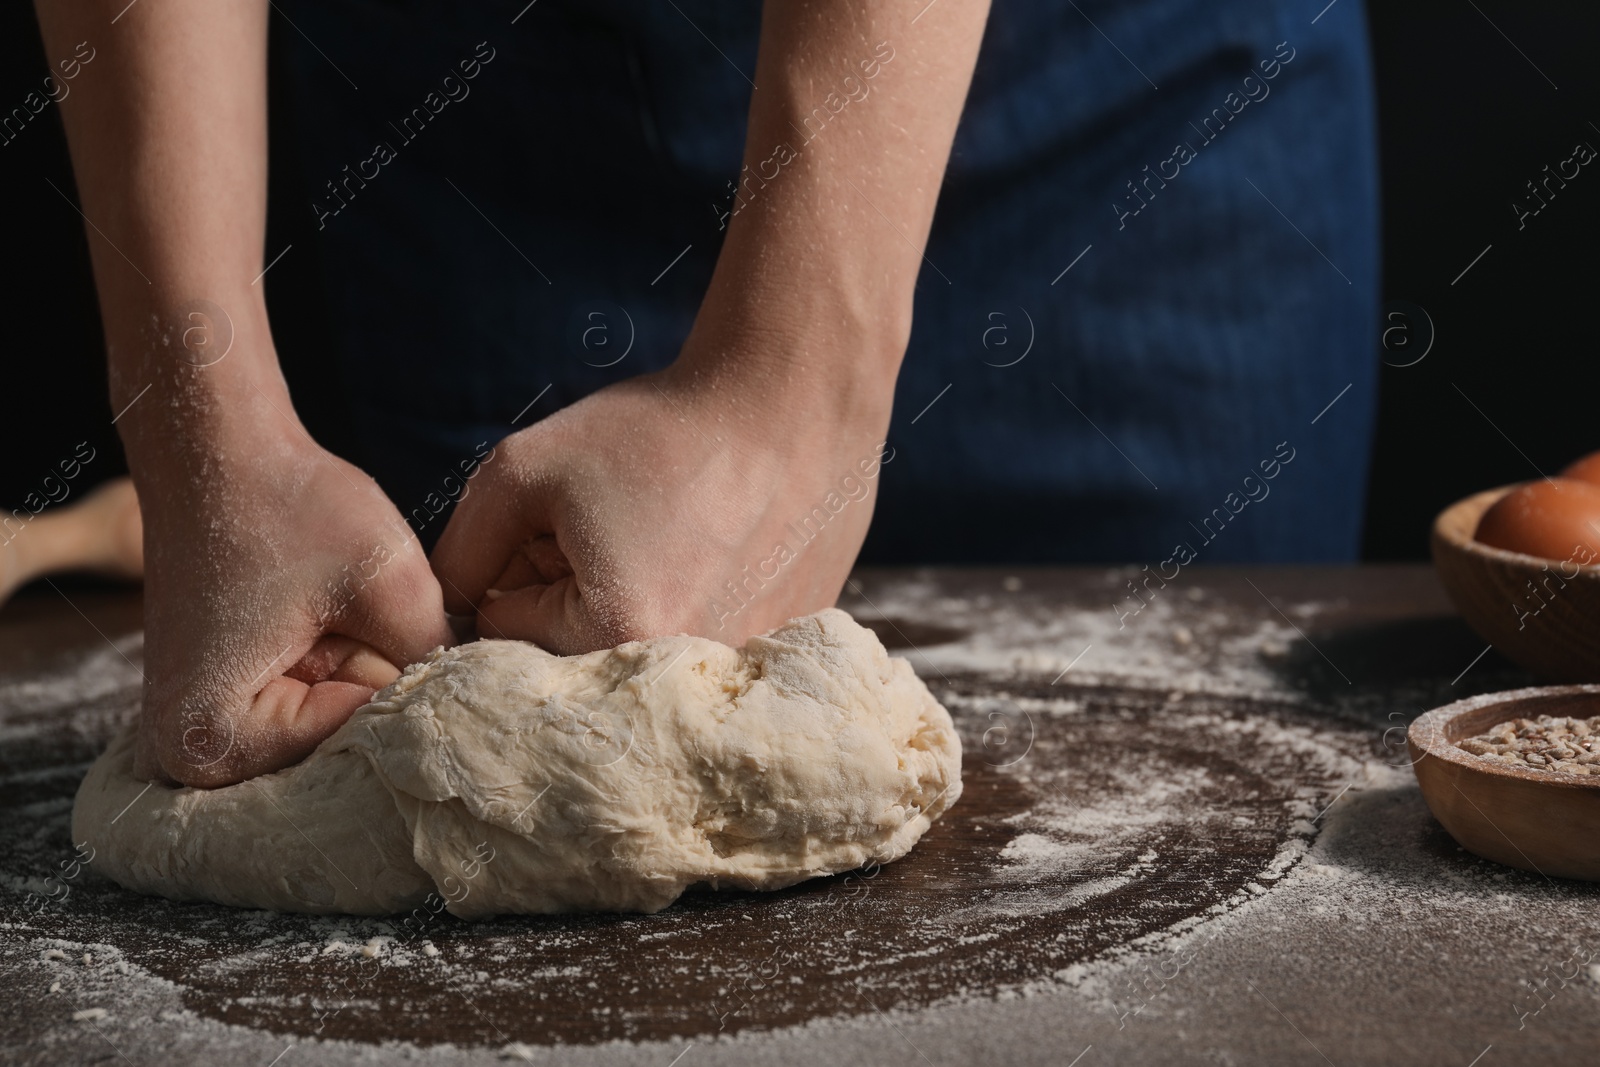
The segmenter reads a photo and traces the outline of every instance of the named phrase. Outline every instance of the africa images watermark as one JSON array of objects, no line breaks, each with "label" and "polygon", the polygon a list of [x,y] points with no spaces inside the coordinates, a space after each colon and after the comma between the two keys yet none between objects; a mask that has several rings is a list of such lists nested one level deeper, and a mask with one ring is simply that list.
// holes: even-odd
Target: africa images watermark
[{"label": "africa images watermark", "polygon": [[[1537,585],[1532,577],[1526,581],[1527,595],[1520,594],[1510,605],[1519,622],[1518,631],[1526,628],[1529,620],[1538,616],[1566,587],[1568,581],[1576,579],[1583,567],[1596,563],[1596,553],[1587,545],[1577,544],[1567,558],[1557,564],[1553,573],[1549,562],[1542,563],[1541,572],[1542,576]],[[1541,587],[1545,596],[1539,596]]]},{"label": "africa images watermark", "polygon": [[[1111,204],[1119,223],[1118,231],[1126,229],[1126,220],[1141,213],[1155,197],[1158,191],[1180,176],[1184,167],[1197,158],[1200,152],[1218,138],[1232,120],[1242,113],[1250,103],[1260,103],[1267,98],[1271,90],[1267,83],[1280,74],[1283,67],[1294,59],[1297,53],[1286,41],[1278,43],[1273,58],[1259,61],[1260,77],[1252,74],[1245,77],[1242,84],[1243,96],[1237,91],[1229,92],[1220,106],[1202,119],[1200,126],[1190,125],[1201,137],[1199,148],[1185,141],[1174,146],[1172,155],[1158,163],[1154,174],[1148,165],[1143,167],[1144,176],[1137,186],[1134,179],[1126,183],[1130,193],[1124,200],[1137,205],[1130,208],[1117,203]],[[1140,196],[1140,185],[1146,195]],[[1157,188],[1150,187],[1153,180]]]},{"label": "africa images watermark", "polygon": [[[389,124],[400,136],[402,147],[411,143],[451,102],[460,103],[470,95],[471,87],[467,84],[482,72],[482,67],[493,61],[497,53],[485,40],[476,46],[473,58],[463,59],[457,65],[461,76],[451,73],[441,78],[440,89],[430,90],[419,105],[399,121],[401,125]],[[312,207],[317,218],[319,231],[326,228],[326,220],[342,212],[366,184],[379,176],[381,169],[398,158],[398,150],[387,140],[375,145],[371,155],[357,164],[354,171],[347,163],[342,169],[342,177],[325,182],[331,198],[326,201],[313,201]]]},{"label": "africa images watermark", "polygon": [[[840,84],[843,94],[836,90],[828,93],[819,106],[814,108],[801,119],[801,127],[790,125],[802,139],[802,147],[815,140],[829,123],[845,111],[852,102],[861,103],[869,97],[871,89],[866,83],[877,77],[885,66],[895,58],[896,53],[889,41],[881,41],[875,47],[871,57],[860,60],[850,74],[845,75]],[[749,163],[742,166],[739,181],[728,181],[729,197],[726,206],[711,205],[717,216],[719,230],[725,229],[729,219],[743,211],[765,186],[780,175],[783,168],[799,158],[803,151],[789,142],[779,142],[766,159],[757,164],[755,173],[750,173]],[[859,69],[860,77],[855,76],[854,69]]]},{"label": "africa images watermark", "polygon": [[[1579,141],[1574,144],[1570,155],[1555,165],[1545,164],[1539,177],[1527,180],[1524,184],[1528,199],[1508,201],[1510,208],[1517,221],[1517,232],[1525,231],[1530,218],[1536,217],[1549,207],[1560,191],[1566,189],[1568,182],[1580,178],[1583,168],[1597,156],[1596,148],[1588,141]],[[1489,242],[1449,284],[1454,287],[1487,255],[1495,244]],[[1591,122],[1590,127],[1600,133],[1600,127]]]},{"label": "africa images watermark", "polygon": [[451,504],[464,498],[470,489],[470,482],[486,463],[494,459],[495,451],[486,440],[478,444],[472,458],[458,461],[459,477],[454,474],[447,475],[442,481],[439,491],[430,491],[420,505],[411,509],[405,520],[414,531],[413,537],[420,534],[429,523],[440,515]]},{"label": "africa images watermark", "polygon": [[884,441],[878,445],[872,454],[859,460],[853,471],[842,478],[837,488],[828,492],[821,502],[800,518],[785,525],[786,538],[774,546],[770,554],[754,566],[744,566],[737,578],[726,582],[727,596],[712,599],[709,605],[710,615],[719,630],[745,609],[768,583],[776,580],[783,567],[793,562],[804,548],[820,536],[827,525],[851,503],[866,500],[870,495],[870,484],[878,475],[882,467],[894,459],[896,452]]},{"label": "africa images watermark", "polygon": [[32,908],[32,914],[39,915],[52,903],[64,903],[71,893],[71,885],[95,858],[96,851],[89,843],[85,842],[74,846],[73,858],[58,863],[58,873],[53,872],[44,881],[44,893],[28,892],[23,901],[24,909]]},{"label": "africa images watermark", "polygon": [[[1542,968],[1542,974],[1534,979],[1523,978],[1517,983],[1524,992],[1531,993],[1539,1000],[1537,1006],[1525,1008],[1518,998],[1512,998],[1511,1008],[1518,1024],[1517,1030],[1525,1029],[1529,1018],[1538,1016],[1554,997],[1570,983],[1583,981],[1586,969],[1591,980],[1600,981],[1600,973],[1596,973],[1595,959],[1597,954],[1592,948],[1586,951],[1577,948],[1565,958],[1557,963],[1546,962]],[[1554,968],[1563,968],[1570,965],[1572,969],[1569,974]]]},{"label": "africa images watermark", "polygon": [[97,451],[85,440],[77,445],[72,456],[57,462],[59,477],[54,473],[44,476],[38,490],[30,490],[23,500],[23,507],[11,510],[9,514],[0,518],[0,547],[10,544],[33,519],[52,504],[59,504],[65,501],[71,493],[71,483],[82,471],[85,466],[96,458]]},{"label": "africa images watermark", "polygon": [[43,79],[44,93],[32,89],[23,99],[22,104],[0,118],[0,146],[7,146],[18,137],[28,124],[52,102],[59,104],[70,95],[71,87],[68,83],[81,73],[82,67],[96,59],[97,51],[86,40],[76,45],[73,56],[58,61],[59,75],[48,75]]},{"label": "africa images watermark", "polygon": [[1555,198],[1558,191],[1566,188],[1567,181],[1580,177],[1582,167],[1596,158],[1596,149],[1588,142],[1577,142],[1571,156],[1557,164],[1554,171],[1548,163],[1542,169],[1542,178],[1530,179],[1524,184],[1531,200],[1521,202],[1513,200],[1510,206],[1517,218],[1519,231],[1525,229],[1528,219],[1541,213]]},{"label": "africa images watermark", "polygon": [[[1202,539],[1202,547],[1211,543],[1250,503],[1264,501],[1272,490],[1267,483],[1277,477],[1285,466],[1295,458],[1296,450],[1286,441],[1276,445],[1273,457],[1259,462],[1260,477],[1253,473],[1244,478],[1241,486],[1243,495],[1238,491],[1229,491],[1221,504],[1201,520],[1200,526],[1190,525]],[[1143,566],[1144,580],[1137,585],[1134,579],[1128,579],[1129,599],[1135,600],[1137,606],[1124,610],[1117,604],[1112,605],[1119,622],[1119,629],[1125,628],[1127,619],[1137,615],[1154,601],[1158,592],[1170,581],[1176,580],[1184,567],[1199,557],[1199,550],[1186,541],[1176,545],[1172,555],[1158,565],[1154,573],[1148,563]],[[1152,580],[1159,584],[1155,589],[1151,587]],[[1149,601],[1140,592],[1141,586]]]}]

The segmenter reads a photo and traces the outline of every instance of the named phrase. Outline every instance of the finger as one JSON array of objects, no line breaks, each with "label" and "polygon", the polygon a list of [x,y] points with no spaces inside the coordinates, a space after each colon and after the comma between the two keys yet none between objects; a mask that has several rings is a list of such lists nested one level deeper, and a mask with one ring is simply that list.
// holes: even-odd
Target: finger
[{"label": "finger", "polygon": [[549,584],[574,574],[574,569],[553,535],[541,535],[525,541],[512,556],[505,568],[485,592],[486,597],[493,598],[501,594],[528,586]]},{"label": "finger", "polygon": [[375,687],[346,681],[330,680],[308,685],[286,676],[270,681],[255,698],[242,723],[231,770],[236,781],[275,771],[299,762],[336,731],[361,707],[371,701]]},{"label": "finger", "polygon": [[307,685],[328,681],[348,682],[380,690],[400,675],[400,668],[369,645],[353,638],[330,634],[323,637],[283,675]]},{"label": "finger", "polygon": [[141,776],[170,779],[197,788],[217,788],[287,767],[308,756],[320,743],[339,729],[357,709],[369,702],[375,690],[370,686],[332,679],[311,685],[285,675],[268,682],[244,709],[234,715],[194,711],[169,719],[157,733],[154,756],[160,767],[156,774],[141,761]]},{"label": "finger", "polygon": [[[574,574],[574,569],[554,535],[543,535],[524,542],[520,547],[519,557],[528,562],[541,583],[550,583]],[[511,589],[517,586],[506,586]]]},{"label": "finger", "polygon": [[400,668],[370,645],[343,635],[325,635],[281,675],[247,698],[246,705],[228,713],[194,710],[181,713],[159,732],[154,752],[140,754],[140,772],[150,777],[167,777],[186,785],[209,788],[229,784],[296,763],[347,721],[350,715],[401,674]]},{"label": "finger", "polygon": [[[330,636],[336,634],[371,647],[376,653],[399,668],[425,658],[434,648],[453,646],[457,641],[444,607],[442,590],[418,548],[412,546],[355,588],[349,601],[328,625]],[[328,647],[335,652],[346,647],[334,643]]]},{"label": "finger", "polygon": [[495,468],[487,465],[479,474],[478,490],[462,498],[434,549],[430,562],[443,590],[447,611],[470,614],[529,538],[552,532],[544,493],[523,484],[513,484],[494,477]]},{"label": "finger", "polygon": [[563,655],[572,655],[611,647],[634,636],[614,621],[599,617],[580,591],[575,578],[569,575],[552,583],[527,586],[485,599],[478,612],[478,631],[480,636],[531,641],[550,651]]},{"label": "finger", "polygon": [[504,569],[485,591],[485,598],[494,599],[511,591],[535,585],[549,584],[549,580],[541,578],[539,571],[523,551],[518,551],[511,558]]}]

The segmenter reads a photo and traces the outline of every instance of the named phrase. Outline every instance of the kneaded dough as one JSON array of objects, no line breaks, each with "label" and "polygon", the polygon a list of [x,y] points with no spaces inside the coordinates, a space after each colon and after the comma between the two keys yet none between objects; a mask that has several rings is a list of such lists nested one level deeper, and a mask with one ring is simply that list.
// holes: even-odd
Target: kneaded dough
[{"label": "kneaded dough", "polygon": [[524,642],[485,640],[438,652],[410,668],[299,765],[215,791],[147,784],[133,777],[133,733],[121,736],[91,768],[78,793],[73,814],[74,841],[94,848],[91,868],[132,889],[168,897],[293,912],[387,914],[415,909],[437,893],[459,917],[592,910],[657,912],[690,887],[770,889],[903,856],[960,793],[960,746],[949,716],[905,661],[889,657],[874,634],[837,609],[793,620],[737,650],[705,638],[663,637],[576,657],[558,657]]}]

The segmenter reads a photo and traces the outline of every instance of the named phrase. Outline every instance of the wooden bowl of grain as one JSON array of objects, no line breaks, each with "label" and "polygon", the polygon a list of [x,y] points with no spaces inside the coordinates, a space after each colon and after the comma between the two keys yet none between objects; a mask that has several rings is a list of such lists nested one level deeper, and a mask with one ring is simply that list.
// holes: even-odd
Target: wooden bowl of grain
[{"label": "wooden bowl of grain", "polygon": [[[1537,742],[1472,742],[1501,726],[1500,738],[1511,732],[1503,724],[1540,718],[1590,720],[1590,735],[1579,745],[1567,745],[1565,751],[1600,753],[1600,685],[1531,688],[1479,695],[1427,712],[1410,725],[1407,742],[1416,775],[1429,809],[1456,841],[1472,853],[1496,862],[1548,876],[1600,881],[1600,762],[1584,757],[1549,759],[1537,766],[1518,755],[1479,755],[1461,746],[1464,741],[1481,750],[1516,748],[1523,752],[1539,747]],[[1554,769],[1555,762],[1577,767],[1579,758],[1596,769],[1585,774]]]},{"label": "wooden bowl of grain", "polygon": [[1432,553],[1439,580],[1464,618],[1475,631],[1509,659],[1554,681],[1600,681],[1600,565],[1580,566],[1574,562],[1550,560],[1484,545],[1473,538],[1484,511],[1517,486],[1506,486],[1472,495],[1444,510],[1435,521],[1432,533]]}]

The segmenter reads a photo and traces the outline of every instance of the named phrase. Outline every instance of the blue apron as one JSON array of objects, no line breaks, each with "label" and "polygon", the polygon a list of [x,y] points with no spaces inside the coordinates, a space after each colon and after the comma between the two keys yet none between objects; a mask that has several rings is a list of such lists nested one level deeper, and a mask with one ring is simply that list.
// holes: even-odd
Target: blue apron
[{"label": "blue apron", "polygon": [[[1376,390],[1378,219],[1375,118],[1364,9],[1352,0],[1324,11],[1285,2],[995,0],[926,252],[866,562],[1164,562],[1183,544],[1198,562],[1352,560],[1358,550]],[[761,13],[757,0],[616,3],[321,0],[283,5],[300,32],[287,35],[307,211],[313,216],[363,463],[430,543],[442,529],[461,469],[502,437],[603,386],[671,362],[688,331],[719,251],[730,184],[739,171]]]}]

